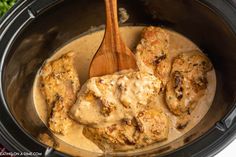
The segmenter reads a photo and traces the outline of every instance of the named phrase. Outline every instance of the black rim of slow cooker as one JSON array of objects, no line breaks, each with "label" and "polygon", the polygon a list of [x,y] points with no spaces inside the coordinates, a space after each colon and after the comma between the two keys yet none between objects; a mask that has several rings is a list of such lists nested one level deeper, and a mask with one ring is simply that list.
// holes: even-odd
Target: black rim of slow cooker
[{"label": "black rim of slow cooker", "polygon": [[[56,5],[60,3],[65,0],[19,0],[15,6],[0,20],[0,49],[1,65],[0,76],[1,74],[0,83],[1,81],[0,88],[1,103],[0,108],[0,140],[10,151],[15,152],[40,152],[44,154],[43,156],[67,156],[60,152],[46,146],[40,143],[36,140],[23,129],[17,122],[10,112],[5,101],[3,92],[2,87],[2,71],[4,64],[3,65],[6,54],[10,51],[12,45],[20,32],[31,22],[38,16],[47,10]],[[234,108],[220,121],[212,128],[203,135],[194,141],[180,148],[166,154],[164,156],[176,156],[174,157],[183,156],[212,156],[218,153],[230,143],[231,143],[236,136],[236,123],[232,123],[236,121],[236,102],[234,102]],[[233,0],[229,1],[223,0],[216,1],[212,0],[198,0],[201,4],[205,6],[213,12],[219,16],[221,16],[225,23],[227,23],[233,32],[236,32],[236,23],[235,19],[236,15],[236,6]],[[19,139],[16,139],[6,130],[10,128],[13,129],[16,134],[18,134]],[[24,139],[23,142],[18,140],[20,139]],[[218,136],[218,139],[214,138]]]}]

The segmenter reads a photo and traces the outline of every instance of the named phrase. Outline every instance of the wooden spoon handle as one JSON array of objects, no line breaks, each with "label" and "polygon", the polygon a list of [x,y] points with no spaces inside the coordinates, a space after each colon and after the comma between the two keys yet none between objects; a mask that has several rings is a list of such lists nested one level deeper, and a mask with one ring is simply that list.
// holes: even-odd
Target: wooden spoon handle
[{"label": "wooden spoon handle", "polygon": [[118,22],[117,7],[117,0],[105,0],[106,8],[106,30],[105,39],[106,39],[111,42],[112,46],[114,46],[115,49],[117,49],[116,45],[120,45],[121,43],[120,39],[119,26]]}]

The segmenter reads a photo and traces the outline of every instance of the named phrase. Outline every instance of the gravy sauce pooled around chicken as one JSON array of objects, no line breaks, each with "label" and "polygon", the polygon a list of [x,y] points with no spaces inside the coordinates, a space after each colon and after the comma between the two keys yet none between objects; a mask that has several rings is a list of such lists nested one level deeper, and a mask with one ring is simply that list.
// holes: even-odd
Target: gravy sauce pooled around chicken
[{"label": "gravy sauce pooled around chicken", "polygon": [[[135,53],[139,70],[130,70],[118,72],[114,74],[91,78],[88,78],[88,68],[93,56],[101,43],[104,31],[100,31],[89,34],[72,41],[68,43],[56,52],[52,57],[47,60],[39,71],[35,80],[33,93],[35,106],[39,116],[55,136],[65,142],[77,148],[95,152],[107,152],[132,150],[140,148],[157,147],[162,146],[175,140],[190,130],[202,119],[209,109],[211,105],[215,94],[216,86],[216,78],[214,68],[207,56],[193,43],[182,35],[164,28],[156,27],[144,27],[132,26],[120,28],[121,34],[124,40],[131,50]],[[39,138],[43,143],[49,143],[40,133]],[[57,144],[56,149],[67,152],[66,149]]]}]

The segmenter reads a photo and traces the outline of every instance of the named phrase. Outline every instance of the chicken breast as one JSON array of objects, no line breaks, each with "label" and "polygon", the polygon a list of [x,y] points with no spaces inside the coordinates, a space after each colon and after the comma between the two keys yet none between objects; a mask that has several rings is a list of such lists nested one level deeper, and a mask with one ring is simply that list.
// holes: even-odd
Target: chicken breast
[{"label": "chicken breast", "polygon": [[72,121],[67,114],[72,104],[74,104],[76,100],[77,93],[80,88],[79,78],[77,73],[76,68],[74,61],[74,55],[71,51],[71,53],[66,54],[59,58],[53,61],[47,62],[42,68],[40,72],[40,90],[45,98],[48,106],[48,113],[49,117],[48,124],[49,127],[53,132],[58,133],[65,134],[67,130],[72,123]]},{"label": "chicken breast", "polygon": [[169,122],[167,117],[164,112],[160,109],[155,108],[151,108],[150,109],[148,105],[145,110],[141,110],[137,115],[132,118],[124,118],[118,123],[113,124],[106,127],[86,127],[83,131],[84,135],[88,138],[96,143],[102,150],[111,151],[120,151],[124,150],[137,148],[141,147],[157,142],[167,139],[169,130],[168,126]]},{"label": "chicken breast", "polygon": [[71,117],[79,123],[86,126],[83,132],[87,137],[97,144],[100,148],[105,149],[109,148],[117,150],[122,150],[128,147],[139,147],[143,146],[166,139],[168,135],[168,119],[167,117],[159,105],[155,103],[155,99],[158,95],[161,89],[161,81],[156,77],[154,75],[142,72],[128,72],[128,73],[108,75],[100,77],[91,78],[82,88],[78,96],[78,100],[71,109]]},{"label": "chicken breast", "polygon": [[176,57],[173,62],[171,73],[171,78],[169,82],[167,84],[166,90],[166,94],[165,98],[168,106],[171,111],[176,115],[181,116],[185,114],[190,114],[195,107],[196,106],[196,102],[203,96],[208,84],[207,75],[207,71],[208,73],[212,69],[212,65],[207,57],[202,54],[197,50],[191,52],[183,53]]},{"label": "chicken breast", "polygon": [[78,99],[71,109],[71,116],[77,121],[82,124],[89,125],[98,125],[102,126],[111,123],[115,123],[120,120],[124,118],[131,117],[137,113],[141,109],[147,105],[150,101],[154,100],[160,91],[161,87],[161,81],[157,78],[154,75],[142,72],[130,72],[125,74],[118,74],[108,75],[100,77],[96,77],[89,79],[87,83],[83,86],[78,96]]},{"label": "chicken breast", "polygon": [[137,45],[136,52],[137,64],[139,68],[141,71],[145,71],[151,73],[160,78],[160,79],[165,86],[167,82],[171,68],[171,64],[169,54],[169,34],[163,29],[159,27],[154,27],[150,26],[152,27],[147,27],[143,30],[140,43]]}]

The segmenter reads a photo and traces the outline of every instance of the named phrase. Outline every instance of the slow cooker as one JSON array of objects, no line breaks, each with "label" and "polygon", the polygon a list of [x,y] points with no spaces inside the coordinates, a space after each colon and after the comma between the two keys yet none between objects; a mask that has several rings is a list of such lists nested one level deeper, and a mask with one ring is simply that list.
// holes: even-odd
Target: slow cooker
[{"label": "slow cooker", "polygon": [[[0,137],[1,141],[11,152],[40,152],[44,156],[48,157],[53,156],[70,156],[45,145],[36,140],[37,135],[43,130],[47,130],[39,118],[32,103],[32,97],[31,93],[33,82],[37,72],[44,60],[51,56],[54,51],[66,42],[75,38],[83,34],[93,27],[101,26],[105,24],[105,20],[104,1],[98,0],[19,0],[15,6],[0,20],[0,54],[1,58],[0,71],[0,93],[1,97],[0,108]],[[171,29],[184,35],[193,41],[206,53],[213,63],[216,71],[217,79],[217,91],[212,106],[206,115],[197,126],[180,138],[162,147],[138,153],[102,154],[96,154],[77,149],[64,143],[72,152],[76,152],[77,156],[167,156],[180,157],[195,156],[193,157],[213,156],[229,144],[236,137],[236,1],[232,0],[119,0],[119,7],[125,8],[128,12],[130,16],[129,20],[121,25],[121,27],[127,25],[160,25]]]}]

